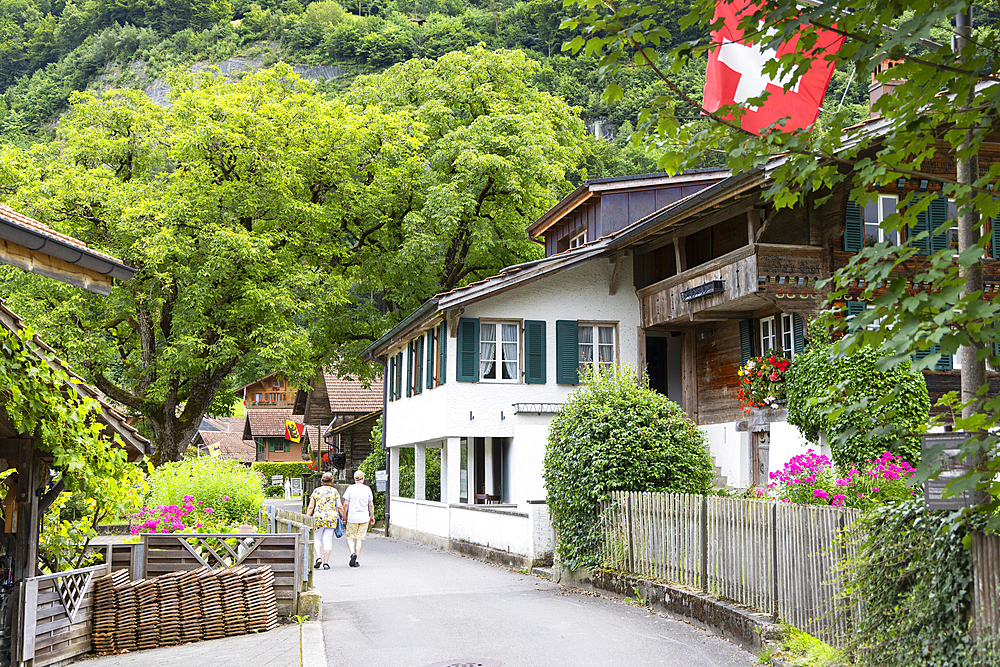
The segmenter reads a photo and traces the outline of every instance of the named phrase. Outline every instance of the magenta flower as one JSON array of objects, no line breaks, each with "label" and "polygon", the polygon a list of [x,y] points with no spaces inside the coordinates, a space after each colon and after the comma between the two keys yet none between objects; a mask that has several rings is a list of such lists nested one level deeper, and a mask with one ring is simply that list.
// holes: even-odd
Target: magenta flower
[{"label": "magenta flower", "polygon": [[821,499],[825,499],[829,498],[829,493],[822,489],[814,489],[813,494],[815,498]]}]

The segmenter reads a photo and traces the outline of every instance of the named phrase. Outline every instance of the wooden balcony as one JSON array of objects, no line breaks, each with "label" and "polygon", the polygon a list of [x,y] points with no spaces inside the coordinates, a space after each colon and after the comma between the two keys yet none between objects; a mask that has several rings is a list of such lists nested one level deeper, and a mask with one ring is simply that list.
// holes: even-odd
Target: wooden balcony
[{"label": "wooden balcony", "polygon": [[662,325],[680,326],[694,322],[717,321],[749,316],[752,312],[772,303],[796,302],[791,310],[811,310],[821,297],[815,290],[816,281],[826,276],[823,266],[823,248],[811,246],[768,244],[752,244],[638,290],[637,294],[641,302],[643,326],[647,328]]}]

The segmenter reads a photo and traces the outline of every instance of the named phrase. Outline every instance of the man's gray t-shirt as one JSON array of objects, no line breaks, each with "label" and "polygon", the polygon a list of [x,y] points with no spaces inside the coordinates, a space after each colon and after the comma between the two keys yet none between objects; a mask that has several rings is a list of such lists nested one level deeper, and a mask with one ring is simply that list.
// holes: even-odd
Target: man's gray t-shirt
[{"label": "man's gray t-shirt", "polygon": [[368,504],[373,501],[373,495],[371,489],[367,485],[355,483],[349,486],[343,495],[343,500],[348,504],[347,519],[347,523],[367,523],[370,519]]}]

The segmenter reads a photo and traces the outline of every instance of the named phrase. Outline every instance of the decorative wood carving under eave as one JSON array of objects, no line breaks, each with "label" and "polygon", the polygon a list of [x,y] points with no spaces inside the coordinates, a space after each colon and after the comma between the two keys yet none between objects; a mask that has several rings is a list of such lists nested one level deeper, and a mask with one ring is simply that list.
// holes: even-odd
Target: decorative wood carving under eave
[{"label": "decorative wood carving under eave", "polygon": [[108,295],[112,286],[112,278],[43,253],[34,251],[12,242],[0,239],[0,263],[6,264],[82,288],[101,295]]}]

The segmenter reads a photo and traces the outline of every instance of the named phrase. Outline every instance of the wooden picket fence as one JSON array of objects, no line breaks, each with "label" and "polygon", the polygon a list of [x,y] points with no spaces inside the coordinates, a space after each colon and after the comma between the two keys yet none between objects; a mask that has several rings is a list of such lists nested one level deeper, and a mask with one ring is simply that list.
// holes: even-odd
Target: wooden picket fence
[{"label": "wooden picket fence", "polygon": [[974,534],[972,542],[973,582],[973,631],[976,636],[1000,636],[1000,535],[992,535]]},{"label": "wooden picket fence", "polygon": [[835,646],[842,645],[851,614],[843,605],[838,565],[854,555],[854,546],[840,536],[861,513],[856,510],[740,498],[706,497],[682,494],[615,492],[605,507],[602,521],[604,561],[609,568],[694,587],[774,615]]}]

